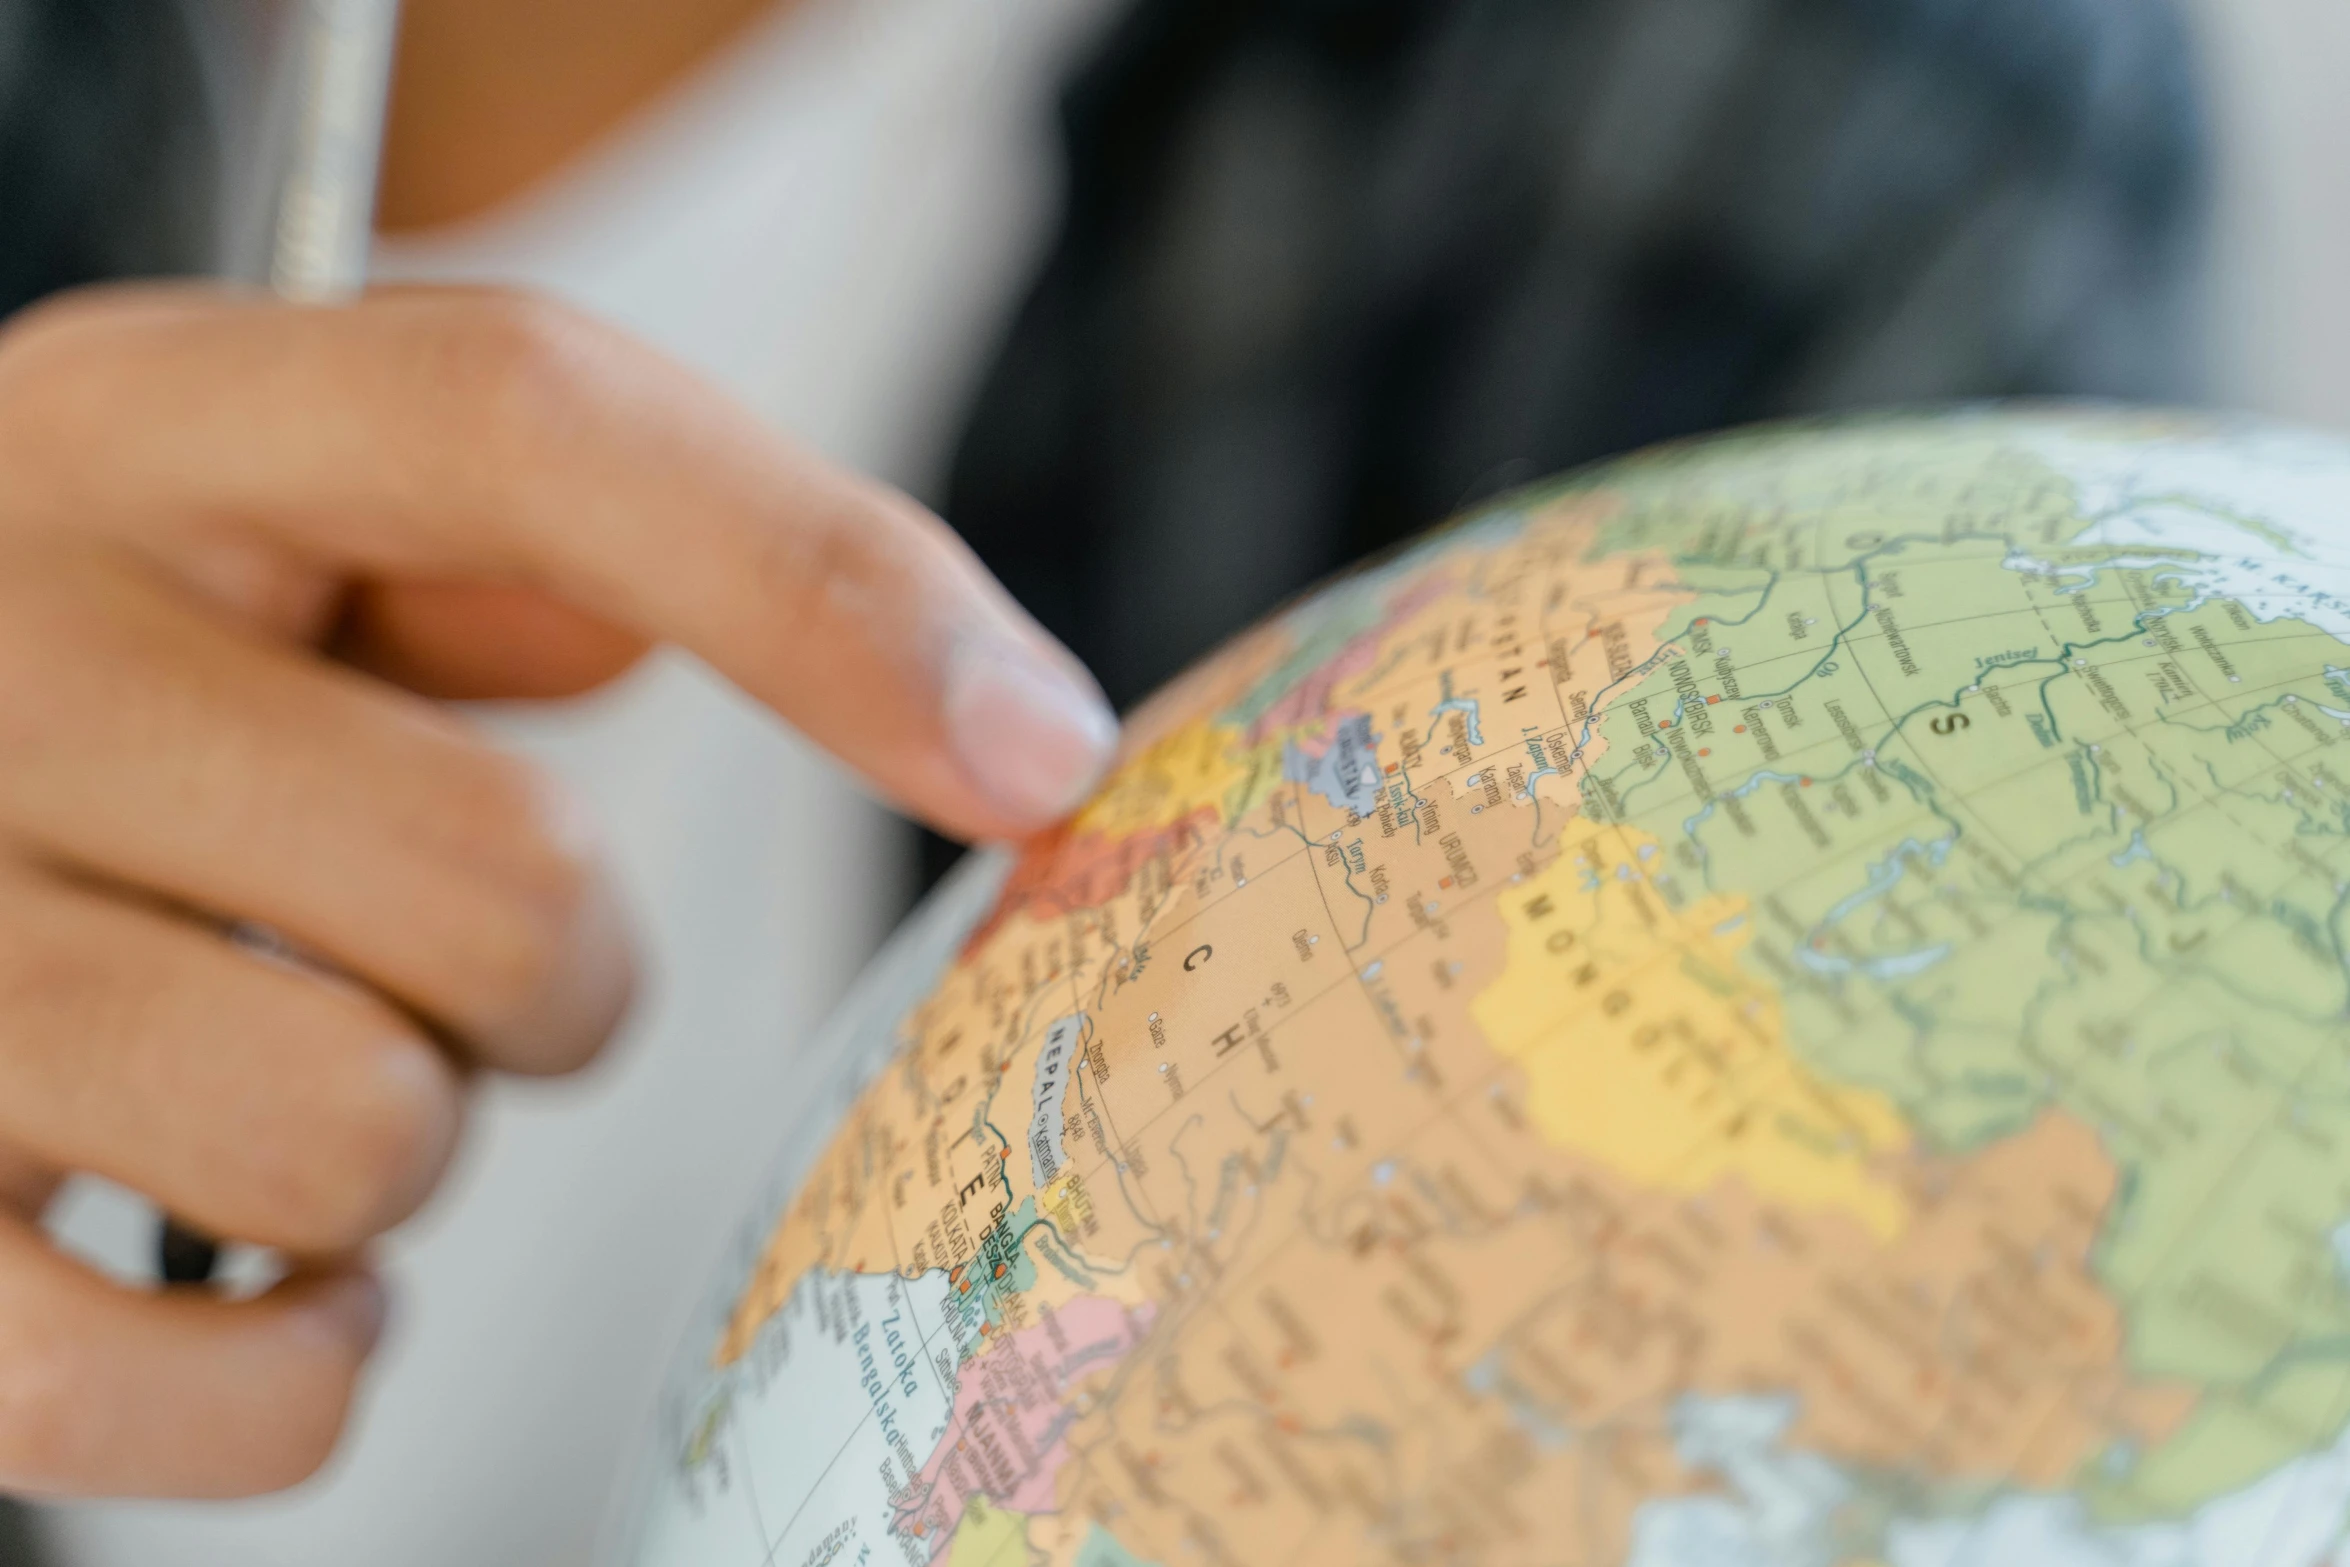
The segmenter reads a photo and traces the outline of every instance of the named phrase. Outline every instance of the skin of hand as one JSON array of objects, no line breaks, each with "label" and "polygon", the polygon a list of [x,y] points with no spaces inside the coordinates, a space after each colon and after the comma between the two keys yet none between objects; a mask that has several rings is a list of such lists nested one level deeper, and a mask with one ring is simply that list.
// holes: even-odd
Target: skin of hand
[{"label": "skin of hand", "polygon": [[[192,288],[93,291],[36,308],[0,330],[0,1421],[0,1487],[33,1493],[228,1496],[290,1485],[331,1451],[384,1310],[364,1249],[425,1199],[452,1153],[471,1072],[561,1073],[589,1059],[625,1012],[632,982],[625,926],[580,815],[544,776],[487,746],[432,697],[557,696],[599,685],[658,640],[687,646],[855,769],[894,804],[967,838],[1019,837],[1074,806],[1115,747],[1115,723],[1086,672],[1016,608],[939,521],[909,500],[797,450],[687,373],[628,339],[541,300],[483,291],[389,290],[348,308],[303,310]],[[206,1231],[280,1248],[295,1262],[289,1279],[252,1300],[120,1288],[49,1247],[37,1219],[60,1177],[81,1169],[122,1181]],[[324,966],[292,965],[229,939],[237,921],[273,930]]]}]

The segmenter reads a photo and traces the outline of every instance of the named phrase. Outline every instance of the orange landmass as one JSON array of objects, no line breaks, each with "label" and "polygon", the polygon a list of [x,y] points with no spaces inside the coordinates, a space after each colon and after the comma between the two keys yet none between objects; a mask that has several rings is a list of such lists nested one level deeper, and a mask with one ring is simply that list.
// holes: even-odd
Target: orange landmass
[{"label": "orange landmass", "polygon": [[1005,921],[1023,913],[1067,913],[1103,905],[1131,886],[1144,867],[1155,863],[1164,867],[1184,852],[1197,848],[1221,827],[1221,814],[1214,806],[1202,805],[1173,822],[1115,835],[1083,832],[1068,823],[1024,845],[993,910],[966,941],[966,952],[977,950],[993,940]]},{"label": "orange landmass", "polygon": [[[2088,1127],[2055,1113],[1961,1158],[1932,1157],[1889,1137],[1869,1172],[1898,1188],[1901,1223],[1871,1225],[1847,1207],[1776,1200],[1730,1165],[1685,1186],[1638,1178],[1545,1132],[1522,1068],[1481,1028],[1474,1004],[1513,959],[1499,895],[1530,896],[1561,851],[1559,798],[1532,800],[1536,771],[1572,757],[1600,691],[1647,658],[1683,590],[1655,560],[1587,562],[1592,506],[1578,502],[1465,563],[1476,587],[1420,607],[1383,657],[1329,696],[1376,716],[1384,790],[1377,816],[1348,811],[1296,785],[1256,790],[1248,746],[1212,729],[1238,683],[1214,665],[1137,733],[1129,767],[1063,837],[1031,848],[997,917],[905,1023],[907,1051],[867,1094],[777,1225],[717,1352],[738,1357],[808,1269],[968,1270],[990,1218],[1031,1201],[1040,1216],[1017,1271],[993,1251],[977,1284],[1010,1334],[1090,1292],[1150,1314],[1115,1379],[1072,1401],[1053,1505],[1027,1526],[1041,1559],[1067,1566],[1097,1519],[1142,1560],[1296,1567],[1370,1559],[1618,1567],[1641,1503],[1722,1484],[1676,1457],[1674,1411],[1684,1397],[1768,1394],[1793,1401],[1791,1442],[1850,1465],[1952,1481],[2056,1485],[2120,1441],[2152,1446],[2188,1412],[2185,1390],[2135,1380],[2124,1366],[2122,1317],[2090,1271],[2091,1246],[2115,1199],[2115,1170]],[[1086,1032],[1057,1107],[1066,1163],[1035,1191],[1028,1148],[1043,1039],[1074,1015]],[[1617,922],[1659,920],[1700,898],[1630,849],[1643,877]],[[1663,1038],[1674,1036],[1680,967],[1657,963],[1622,978]],[[1261,671],[1283,650],[1259,636],[1244,654]],[[1479,740],[1460,704],[1482,703]]]}]

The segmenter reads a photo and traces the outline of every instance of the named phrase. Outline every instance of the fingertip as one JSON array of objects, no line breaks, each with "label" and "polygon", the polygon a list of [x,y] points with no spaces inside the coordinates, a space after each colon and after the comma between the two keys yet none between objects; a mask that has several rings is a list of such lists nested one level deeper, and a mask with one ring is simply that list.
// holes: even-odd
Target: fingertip
[{"label": "fingertip", "polygon": [[[331,1460],[345,1436],[367,1363],[382,1343],[391,1315],[391,1298],[383,1278],[362,1262],[327,1272],[298,1274],[277,1284],[255,1303],[267,1311],[267,1326],[256,1320],[273,1373],[266,1379],[269,1395],[257,1389],[216,1399],[213,1412],[224,1418],[240,1403],[262,1418],[260,1424],[248,1423],[223,1469],[184,1486],[186,1495],[238,1496],[280,1491],[310,1479]],[[182,1417],[198,1417],[200,1410],[186,1410]],[[229,1312],[252,1309],[228,1304]]]},{"label": "fingertip", "polygon": [[382,1281],[363,1262],[339,1261],[304,1269],[251,1299],[226,1299],[205,1290],[136,1291],[115,1284],[47,1248],[35,1231],[0,1224],[0,1484],[15,1492],[53,1496],[238,1497],[285,1489],[317,1473],[339,1446],[367,1359],[382,1340],[388,1305]]},{"label": "fingertip", "polygon": [[637,985],[636,938],[628,907],[615,880],[599,859],[583,883],[575,905],[567,911],[567,932],[557,945],[537,995],[521,1015],[527,1020],[498,1030],[482,1042],[485,1061],[499,1069],[529,1076],[563,1075],[580,1069],[597,1058],[633,1005]]},{"label": "fingertip", "polygon": [[389,1324],[392,1306],[390,1291],[384,1279],[371,1266],[359,1265],[325,1274],[299,1275],[279,1284],[273,1291],[296,1319],[306,1323],[334,1353],[355,1365],[368,1359],[380,1345]]},{"label": "fingertip", "polygon": [[1100,688],[1075,660],[1055,660],[1025,641],[992,637],[965,641],[951,650],[941,698],[946,732],[956,760],[981,799],[1014,835],[1040,830],[1074,811],[1090,796],[1115,755],[1119,724]]},{"label": "fingertip", "polygon": [[455,852],[481,879],[476,918],[444,934],[440,974],[418,1003],[448,1021],[462,1047],[475,1064],[530,1076],[560,1075],[579,1069],[596,1057],[629,1012],[637,989],[636,935],[628,901],[605,853],[593,815],[579,797],[543,771],[507,760],[479,794],[483,803]]}]

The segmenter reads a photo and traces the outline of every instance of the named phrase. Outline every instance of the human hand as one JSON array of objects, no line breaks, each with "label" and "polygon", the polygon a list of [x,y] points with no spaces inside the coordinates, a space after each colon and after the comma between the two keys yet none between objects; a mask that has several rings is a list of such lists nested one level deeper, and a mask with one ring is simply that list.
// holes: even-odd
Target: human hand
[{"label": "human hand", "polygon": [[[585,1062],[624,1012],[631,978],[622,921],[575,812],[528,766],[489,749],[427,697],[555,696],[598,685],[659,639],[691,648],[913,812],[963,837],[1018,836],[1073,807],[1108,756],[1116,727],[1088,676],[1019,611],[937,519],[904,498],[798,452],[689,375],[621,336],[543,302],[477,291],[388,291],[344,310],[296,310],[189,288],[85,293],[24,314],[0,332],[0,1485],[32,1492],[223,1496],[292,1484],[330,1452],[382,1310],[362,1249],[424,1200],[452,1152],[471,1068],[557,1073]],[[47,1246],[36,1221],[60,1177],[77,1169],[109,1176],[210,1232],[280,1248],[296,1263],[288,1280],[251,1301],[117,1288]],[[274,961],[228,938],[238,921],[265,925],[336,971]]]}]

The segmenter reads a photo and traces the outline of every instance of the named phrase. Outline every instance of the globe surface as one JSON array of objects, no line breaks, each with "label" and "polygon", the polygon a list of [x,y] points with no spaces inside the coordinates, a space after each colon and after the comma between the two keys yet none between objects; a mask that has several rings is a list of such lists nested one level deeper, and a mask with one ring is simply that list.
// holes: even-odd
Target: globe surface
[{"label": "globe surface", "polygon": [[1206,663],[1135,716],[1121,767],[1061,834],[950,889],[868,979],[810,1065],[811,1109],[680,1370],[627,1550],[646,1567],[1515,1563],[1663,1567],[2205,1567],[2350,1561],[2350,448],[2311,435],[2166,416],[2052,409],[1757,431],[1647,454],[1528,491],[1310,597]]}]

